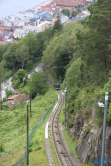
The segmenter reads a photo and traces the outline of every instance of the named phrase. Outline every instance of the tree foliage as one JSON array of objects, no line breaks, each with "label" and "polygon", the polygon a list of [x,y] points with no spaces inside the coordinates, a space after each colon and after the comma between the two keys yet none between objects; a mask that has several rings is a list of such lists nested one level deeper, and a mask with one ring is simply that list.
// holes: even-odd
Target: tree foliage
[{"label": "tree foliage", "polygon": [[10,44],[6,44],[8,45],[0,45],[0,63],[3,59],[3,55],[7,50],[9,48]]},{"label": "tree foliage", "polygon": [[53,37],[52,28],[49,28],[44,31],[37,34],[36,38],[37,42],[36,40],[37,44],[37,48],[36,46],[37,52],[37,57],[41,57],[40,58],[43,56],[43,52],[51,39]]},{"label": "tree foliage", "polygon": [[9,49],[4,53],[3,57],[5,64],[4,62],[4,67],[11,69],[12,69],[13,73],[15,72],[18,65],[16,57],[16,53],[17,45],[15,42],[14,44],[10,45]]},{"label": "tree foliage", "polygon": [[79,24],[72,23],[72,24],[65,26],[62,32],[59,36],[55,36],[51,41],[44,52],[43,61],[46,65],[50,67],[53,74],[56,78],[59,78],[60,74],[63,79],[65,76],[66,70],[69,63],[73,57],[73,54],[76,48],[76,33],[79,29],[82,30],[82,28],[81,24],[77,23]]},{"label": "tree foliage", "polygon": [[[110,87],[110,75],[111,71],[110,67],[111,61],[111,36],[110,38],[111,30],[110,26],[111,24],[111,20],[109,19],[111,15],[111,6],[107,5],[111,2],[109,0],[105,1],[101,0],[99,0],[93,4],[89,6],[89,10],[91,14],[91,15],[81,22],[84,28],[83,32],[78,30],[76,34],[77,38],[76,49],[74,53],[74,57],[66,74],[66,80],[69,88],[68,93],[68,97],[70,101],[69,103],[68,101],[68,109],[70,113],[71,114],[77,112],[79,113],[82,108],[83,116],[85,115],[85,111],[83,110],[89,110],[88,116],[91,117],[91,113],[92,105],[95,107],[96,111],[95,115],[97,119],[97,123],[98,121],[101,126],[103,120],[101,115],[100,117],[101,112],[97,106],[96,107],[97,101],[104,102],[104,94],[105,94],[104,90],[110,92],[110,88],[106,90],[106,83],[108,83],[108,87]],[[111,125],[111,119],[110,117],[111,113],[110,108],[109,106],[108,115],[108,124]]]},{"label": "tree foliage", "polygon": [[29,81],[29,85],[30,93],[32,96],[32,98],[35,98],[37,94],[43,95],[44,93],[45,95],[45,91],[46,92],[48,87],[46,83],[46,79],[45,75],[43,71],[41,71],[36,73],[35,73]]},{"label": "tree foliage", "polygon": [[20,45],[16,50],[16,57],[18,61],[19,62],[22,69],[23,69],[26,64],[26,63],[29,59],[30,54],[29,56],[29,50],[28,46],[24,45]]},{"label": "tree foliage", "polygon": [[77,11],[73,10],[71,14],[72,17],[75,17],[77,15]]},{"label": "tree foliage", "polygon": [[[110,11],[111,7],[110,7],[107,5],[109,1],[102,1],[100,0],[94,3],[95,4],[90,5],[89,9],[91,13],[91,15],[84,21],[83,22],[84,25],[89,27],[89,31],[81,33],[78,33],[79,44],[79,48],[81,52],[82,58],[82,59],[84,62],[84,66],[82,67],[83,73],[83,78],[86,74],[87,76],[87,82],[95,82],[95,84],[101,84],[102,80],[106,80],[107,78],[108,70],[110,69],[111,59],[111,55],[110,44],[111,40],[110,36],[111,32],[110,25],[110,21],[109,17],[111,16],[111,12]],[[87,71],[87,75],[86,73]]]},{"label": "tree foliage", "polygon": [[[61,75],[61,78],[66,80],[64,85],[68,85],[68,101],[68,106],[69,114],[72,115],[76,113],[77,111],[89,116],[91,112],[92,104],[93,103],[95,104],[102,94],[103,99],[103,88],[106,88],[106,84],[110,79],[111,68],[110,70],[111,62],[111,9],[110,0],[102,1],[104,0],[99,0],[89,6],[89,10],[91,15],[85,19],[79,22],[63,26],[61,23],[59,15],[53,27],[46,30],[46,31],[38,33],[37,35],[30,34],[26,36],[26,38],[22,39],[16,44],[12,44],[7,51],[3,55],[4,66],[9,69],[16,71],[23,67],[24,69],[28,66],[36,62],[37,58],[41,58],[45,65],[48,66],[54,77],[57,81]],[[40,72],[33,75],[31,80],[29,82],[32,92],[33,98],[38,94],[44,94],[47,89],[46,83],[46,79],[44,73]],[[25,61],[25,65],[22,64],[23,61],[20,61],[21,57],[18,61],[19,51],[20,49],[21,54],[26,58],[26,54],[30,56]],[[110,115],[110,109],[109,107],[108,119],[110,124],[111,120]],[[97,118],[99,118],[100,112],[99,110],[97,113]],[[25,49],[25,54],[22,54],[24,51]],[[79,12],[79,9],[76,10]],[[89,110],[89,112],[86,111]]]},{"label": "tree foliage", "polygon": [[33,64],[37,63],[41,58],[46,47],[53,36],[52,29],[52,27],[47,29],[46,30],[35,35],[31,33],[29,34],[25,37],[21,39],[16,43],[13,43],[9,45],[5,46],[0,46],[1,47],[0,54],[0,58],[5,69],[5,70],[14,72],[13,73],[13,74],[18,70],[22,68],[28,70],[28,71],[32,69]]},{"label": "tree foliage", "polygon": [[62,13],[67,16],[69,17],[70,15],[70,10],[68,9],[63,8],[61,12]]},{"label": "tree foliage", "polygon": [[54,23],[53,30],[53,34],[62,30],[63,26],[61,23],[61,20],[59,15],[58,14],[56,22]]},{"label": "tree foliage", "polygon": [[13,77],[12,82],[13,85],[15,89],[18,89],[22,86],[24,86],[24,83],[25,73],[24,69],[19,69],[15,74]]}]

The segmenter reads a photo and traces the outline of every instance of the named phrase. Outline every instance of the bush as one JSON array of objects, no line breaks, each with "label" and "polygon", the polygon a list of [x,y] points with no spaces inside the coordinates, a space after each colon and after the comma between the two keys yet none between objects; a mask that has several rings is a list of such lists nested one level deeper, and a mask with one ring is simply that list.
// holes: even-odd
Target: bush
[{"label": "bush", "polygon": [[110,103],[107,116],[109,126],[110,124],[111,126],[111,105]]},{"label": "bush", "polygon": [[25,82],[24,81],[25,75],[25,71],[23,69],[19,69],[15,74],[12,79],[12,83],[15,89],[20,89],[18,88],[23,87]]},{"label": "bush", "polygon": [[3,144],[0,144],[0,153],[4,152],[4,148]]},{"label": "bush", "polygon": [[7,98],[10,96],[14,95],[14,92],[10,90],[7,89],[5,90]]},{"label": "bush", "polygon": [[38,147],[34,150],[37,151],[42,149],[42,147]]},{"label": "bush", "polygon": [[71,128],[73,127],[73,123],[72,122],[68,122],[68,127]]}]

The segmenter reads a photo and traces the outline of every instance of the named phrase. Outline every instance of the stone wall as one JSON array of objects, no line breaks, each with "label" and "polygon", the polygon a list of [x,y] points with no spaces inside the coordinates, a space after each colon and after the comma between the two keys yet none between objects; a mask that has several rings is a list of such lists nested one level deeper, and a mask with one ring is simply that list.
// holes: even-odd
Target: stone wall
[{"label": "stone wall", "polygon": [[[77,150],[78,156],[79,156],[82,163],[88,163],[92,161],[92,163],[94,158],[99,159],[101,159],[102,143],[102,131],[103,133],[102,127],[100,128],[92,123],[92,122],[89,123],[84,125],[80,134],[79,138],[78,151]],[[111,127],[107,127],[106,130],[106,134],[105,151],[105,159],[109,160],[108,161],[108,165],[107,163],[106,166],[111,166]],[[99,163],[98,165],[100,165]]]}]

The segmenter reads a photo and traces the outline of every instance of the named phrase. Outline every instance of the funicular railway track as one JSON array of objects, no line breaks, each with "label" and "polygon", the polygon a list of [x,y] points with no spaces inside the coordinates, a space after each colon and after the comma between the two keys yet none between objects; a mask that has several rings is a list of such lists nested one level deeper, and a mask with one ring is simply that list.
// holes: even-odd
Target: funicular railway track
[{"label": "funicular railway track", "polygon": [[54,112],[53,113],[50,120],[51,120],[52,132],[52,137],[54,146],[56,153],[60,166],[74,166],[74,164],[72,160],[65,147],[64,142],[62,139],[60,132],[58,120],[59,116],[59,114],[61,110],[63,103],[63,97],[61,91],[59,91],[58,96],[59,100],[58,98],[58,102]]}]

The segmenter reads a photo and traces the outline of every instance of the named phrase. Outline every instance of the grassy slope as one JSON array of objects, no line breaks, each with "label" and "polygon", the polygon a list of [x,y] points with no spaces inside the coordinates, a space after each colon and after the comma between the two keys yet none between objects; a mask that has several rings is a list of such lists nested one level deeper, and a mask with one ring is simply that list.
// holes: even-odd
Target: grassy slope
[{"label": "grassy slope", "polygon": [[[76,150],[77,144],[76,142],[72,141],[72,139],[68,134],[67,130],[64,130],[63,133],[65,137],[67,143],[72,153],[72,155],[73,153],[75,157],[78,158]],[[62,123],[64,122],[64,109],[62,109],[62,110],[59,117],[59,122]],[[72,145],[73,145],[73,146],[72,147]]]},{"label": "grassy slope", "polygon": [[[11,166],[19,159],[22,154],[24,154],[24,149],[26,142],[26,103],[24,106],[21,102],[21,105],[17,108],[13,110],[7,111],[2,111],[0,115],[0,144],[2,144],[5,150],[3,153],[0,153],[0,166],[7,166],[5,165]],[[55,89],[50,88],[46,95],[42,96],[37,96],[32,102],[32,116],[30,119],[30,133],[31,131],[31,130],[35,124],[38,124],[44,113],[53,103],[56,96],[56,91],[53,90]],[[46,124],[43,124],[34,134],[34,136],[30,144],[30,150],[33,152],[30,152],[30,162],[32,162],[32,165],[42,165],[48,165],[46,156],[45,152],[44,143],[44,125]]]}]

